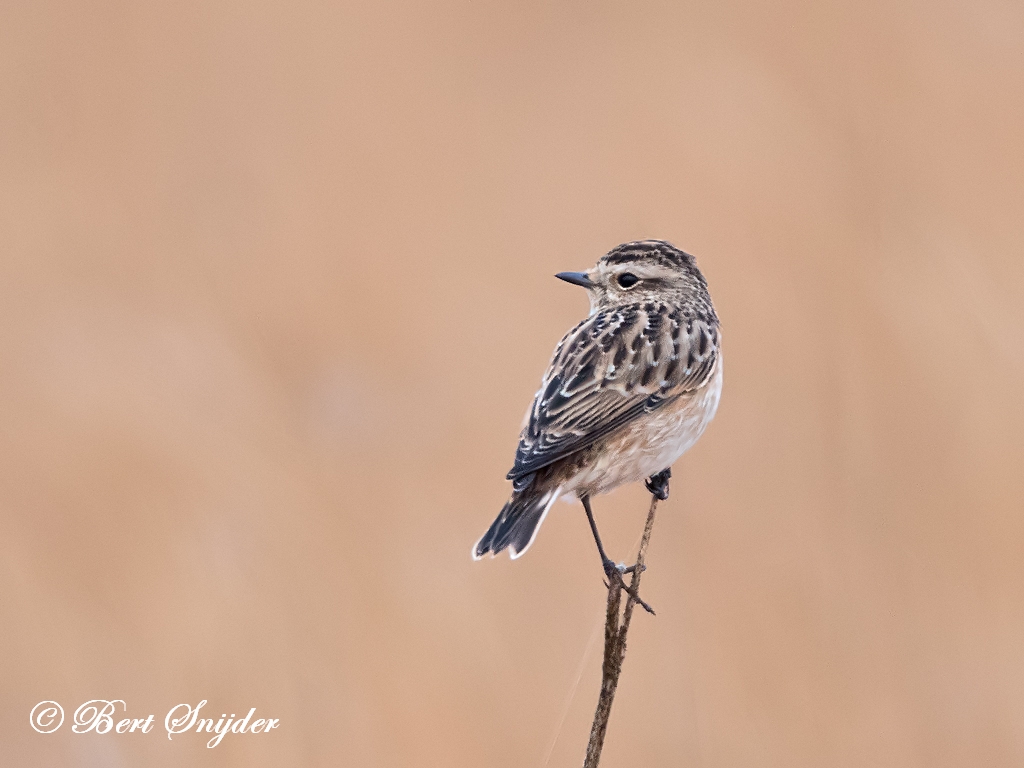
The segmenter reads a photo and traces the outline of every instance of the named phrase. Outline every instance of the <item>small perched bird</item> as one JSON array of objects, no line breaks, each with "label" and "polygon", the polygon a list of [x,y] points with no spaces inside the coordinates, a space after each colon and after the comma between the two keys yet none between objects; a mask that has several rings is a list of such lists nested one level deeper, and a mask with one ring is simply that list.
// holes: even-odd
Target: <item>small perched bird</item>
[{"label": "small perched bird", "polygon": [[561,496],[580,498],[587,515],[607,574],[616,568],[604,552],[590,506],[590,497],[643,478],[654,496],[667,499],[671,465],[698,440],[717,410],[722,386],[722,363],[720,325],[704,279],[692,256],[663,241],[647,240],[622,244],[605,255],[587,272],[560,272],[556,277],[587,289],[591,313],[560,340],[525,420],[513,466],[506,478],[513,482],[512,496],[472,551],[474,559],[508,550],[513,560],[528,550],[552,504]]}]

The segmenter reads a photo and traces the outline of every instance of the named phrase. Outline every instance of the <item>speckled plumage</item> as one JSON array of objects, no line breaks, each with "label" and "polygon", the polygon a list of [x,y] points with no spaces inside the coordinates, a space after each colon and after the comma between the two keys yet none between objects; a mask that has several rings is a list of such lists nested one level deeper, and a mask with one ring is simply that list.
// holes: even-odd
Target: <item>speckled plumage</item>
[{"label": "speckled plumage", "polygon": [[529,548],[551,504],[561,495],[579,498],[607,492],[623,484],[644,479],[666,469],[699,438],[717,409],[722,383],[721,337],[718,320],[704,279],[691,256],[663,241],[650,240],[624,244],[610,251],[587,273],[571,273],[574,282],[587,283],[592,312],[560,340],[525,420],[513,467],[508,474],[514,494],[473,550],[474,559],[509,548],[514,559]]}]

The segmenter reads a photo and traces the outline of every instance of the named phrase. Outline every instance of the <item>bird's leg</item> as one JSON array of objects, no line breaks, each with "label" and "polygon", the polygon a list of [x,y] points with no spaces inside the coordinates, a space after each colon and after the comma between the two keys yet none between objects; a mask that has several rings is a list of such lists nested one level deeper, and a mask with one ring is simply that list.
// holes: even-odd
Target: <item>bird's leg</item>
[{"label": "bird's leg", "polygon": [[[580,499],[584,507],[602,562],[603,568],[608,579],[616,579],[620,584],[623,590],[628,594],[649,613],[655,613],[651,606],[641,599],[635,590],[629,587],[622,578],[625,573],[630,573],[636,571],[636,565],[631,566],[617,565],[607,556],[602,543],[591,508],[589,495],[582,495]],[[641,571],[645,570],[645,565]]]},{"label": "bird's leg", "polygon": [[655,498],[662,501],[667,500],[669,496],[669,479],[671,476],[671,468],[666,469],[650,477],[645,483],[646,487]]},{"label": "bird's leg", "polygon": [[581,500],[583,505],[602,561],[602,565],[606,573],[610,578],[613,571],[618,572],[617,566],[608,558],[603,546],[596,524],[591,507],[589,495],[582,495]]}]

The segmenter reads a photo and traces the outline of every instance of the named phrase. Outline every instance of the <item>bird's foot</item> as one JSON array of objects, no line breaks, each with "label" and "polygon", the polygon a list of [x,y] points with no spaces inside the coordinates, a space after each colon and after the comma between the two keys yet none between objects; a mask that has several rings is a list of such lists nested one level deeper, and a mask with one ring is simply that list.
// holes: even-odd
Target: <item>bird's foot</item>
[{"label": "bird's foot", "polygon": [[[605,587],[608,588],[612,579],[618,581],[620,586],[630,597],[633,600],[644,608],[650,614],[655,615],[654,609],[639,596],[636,590],[627,585],[623,577],[624,574],[635,572],[637,568],[636,564],[629,566],[625,566],[625,564],[616,564],[606,557],[603,561],[603,566],[606,576],[609,581],[605,583]],[[640,572],[646,571],[646,566],[641,566]]]},{"label": "bird's foot", "polygon": [[650,477],[645,483],[646,487],[655,498],[662,501],[667,500],[669,496],[669,479],[671,476],[671,469],[668,468]]},{"label": "bird's foot", "polygon": [[[612,576],[613,572],[617,573],[621,575],[635,572],[637,568],[636,564],[627,567],[624,563],[615,564],[612,560],[606,558],[603,562],[603,567],[605,572],[608,577]],[[646,565],[641,566],[641,573],[646,570]]]}]

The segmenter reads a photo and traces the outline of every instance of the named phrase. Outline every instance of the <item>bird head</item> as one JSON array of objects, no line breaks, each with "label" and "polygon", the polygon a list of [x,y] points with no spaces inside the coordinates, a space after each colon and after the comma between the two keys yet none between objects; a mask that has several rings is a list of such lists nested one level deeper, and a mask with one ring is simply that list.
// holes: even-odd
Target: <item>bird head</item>
[{"label": "bird head", "polygon": [[586,288],[590,298],[591,314],[601,310],[629,304],[655,302],[685,303],[689,301],[709,302],[706,282],[696,265],[693,257],[664,241],[656,240],[643,240],[620,245],[603,256],[594,267],[584,272],[565,272],[555,275],[560,279]]}]

